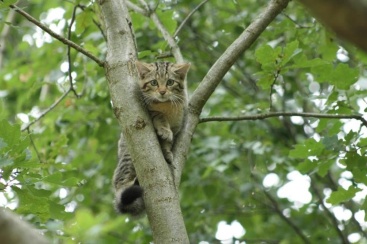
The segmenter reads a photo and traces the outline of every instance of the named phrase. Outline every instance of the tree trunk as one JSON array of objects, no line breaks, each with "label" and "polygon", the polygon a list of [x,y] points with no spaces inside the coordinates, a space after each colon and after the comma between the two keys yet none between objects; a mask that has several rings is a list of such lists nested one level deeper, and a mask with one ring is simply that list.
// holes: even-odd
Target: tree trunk
[{"label": "tree trunk", "polygon": [[106,76],[108,81],[114,112],[119,122],[123,132],[141,185],[145,191],[144,198],[148,217],[153,234],[154,243],[164,244],[165,243],[189,243],[179,203],[179,198],[168,166],[163,156],[155,133],[150,118],[141,103],[137,81],[138,78],[134,62],[136,59],[136,48],[132,25],[125,1],[119,0],[100,0],[99,2],[106,29],[108,51],[105,66]]}]

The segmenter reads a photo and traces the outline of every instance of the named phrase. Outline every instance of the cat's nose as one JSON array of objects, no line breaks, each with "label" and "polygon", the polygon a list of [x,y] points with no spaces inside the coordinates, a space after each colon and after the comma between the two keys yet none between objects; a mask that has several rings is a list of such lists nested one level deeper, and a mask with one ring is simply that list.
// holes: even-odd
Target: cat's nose
[{"label": "cat's nose", "polygon": [[163,90],[164,91],[159,91],[160,94],[163,95],[167,92]]}]

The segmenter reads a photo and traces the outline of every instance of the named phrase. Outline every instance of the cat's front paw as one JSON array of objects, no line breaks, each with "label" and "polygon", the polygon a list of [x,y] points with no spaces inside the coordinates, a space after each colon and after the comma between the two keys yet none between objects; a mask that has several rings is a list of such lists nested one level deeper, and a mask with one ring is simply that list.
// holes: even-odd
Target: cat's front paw
[{"label": "cat's front paw", "polygon": [[173,139],[173,134],[171,130],[166,128],[160,128],[158,129],[157,130],[157,134],[161,139],[171,142]]}]

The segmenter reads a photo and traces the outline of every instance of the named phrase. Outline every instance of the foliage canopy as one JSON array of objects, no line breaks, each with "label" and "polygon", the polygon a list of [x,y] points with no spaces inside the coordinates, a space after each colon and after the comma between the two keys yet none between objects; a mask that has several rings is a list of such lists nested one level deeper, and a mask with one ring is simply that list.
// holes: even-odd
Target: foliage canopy
[{"label": "foliage canopy", "polygon": [[[180,188],[181,206],[191,243],[217,243],[220,238],[218,223],[239,223],[245,231],[240,235],[231,235],[222,243],[254,242],[276,243],[367,242],[365,212],[367,208],[365,199],[367,179],[366,154],[367,137],[365,120],[348,117],[364,113],[367,107],[366,56],[351,45],[338,40],[314,19],[296,2],[292,2],[232,67],[204,107],[202,117],[254,116],[271,112],[310,113],[296,116],[283,115],[259,120],[255,118],[245,121],[207,122],[199,124],[191,145]],[[117,216],[112,207],[113,197],[111,179],[116,162],[116,147],[120,129],[112,110],[104,70],[84,55],[72,49],[69,57],[67,46],[49,36],[9,8],[14,1],[5,1],[0,12],[2,29],[0,53],[0,172],[0,203],[13,209],[39,228],[54,242],[75,243],[149,243],[152,238],[147,219],[132,220],[124,216]],[[258,15],[268,1],[244,0],[233,1],[213,0],[206,3],[194,12],[177,35],[176,40],[186,60],[192,63],[188,78],[189,92],[194,91],[213,63]],[[95,1],[80,0],[60,1],[31,0],[20,3],[21,8],[62,36],[67,37],[103,61],[106,54],[106,39],[98,5]],[[139,58],[149,62],[170,52],[169,46],[152,20],[138,12],[130,11],[139,51]],[[171,35],[200,1],[150,1],[159,18]],[[27,128],[28,123],[33,121],[49,109],[48,113]],[[175,61],[171,56],[164,60]],[[324,116],[308,116],[312,113]],[[69,74],[72,78],[72,90]]]}]

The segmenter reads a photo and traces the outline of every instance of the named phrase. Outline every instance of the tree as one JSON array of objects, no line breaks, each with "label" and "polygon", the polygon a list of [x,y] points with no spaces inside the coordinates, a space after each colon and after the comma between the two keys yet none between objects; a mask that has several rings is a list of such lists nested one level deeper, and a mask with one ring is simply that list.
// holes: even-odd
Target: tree
[{"label": "tree", "polygon": [[[153,239],[155,243],[184,243],[213,242],[221,238],[219,223],[239,224],[245,233],[229,235],[230,241],[278,243],[282,241],[311,243],[325,241],[346,243],[365,240],[366,236],[363,220],[366,175],[365,158],[365,127],[367,123],[363,117],[365,90],[363,84],[365,56],[349,44],[340,42],[310,17],[298,3],[288,5],[288,0],[258,1],[205,1],[194,3],[190,1],[138,2],[136,1],[35,1],[31,3],[8,1],[4,3],[4,26],[1,37],[2,76],[5,80],[0,85],[2,100],[0,140],[3,202],[41,229],[50,239],[68,242],[122,243],[147,243]],[[183,63],[183,57],[193,64],[188,78],[191,97],[184,129],[175,145],[174,174],[173,179],[162,155],[151,124],[135,93],[136,74],[133,62],[136,56],[149,61],[162,58]],[[132,220],[125,216],[116,216],[112,208],[111,176],[116,162],[116,144],[120,128],[114,115],[125,132],[141,184],[146,189],[147,219]],[[304,198],[291,195],[296,184]],[[36,29],[34,23],[53,38]]]}]

